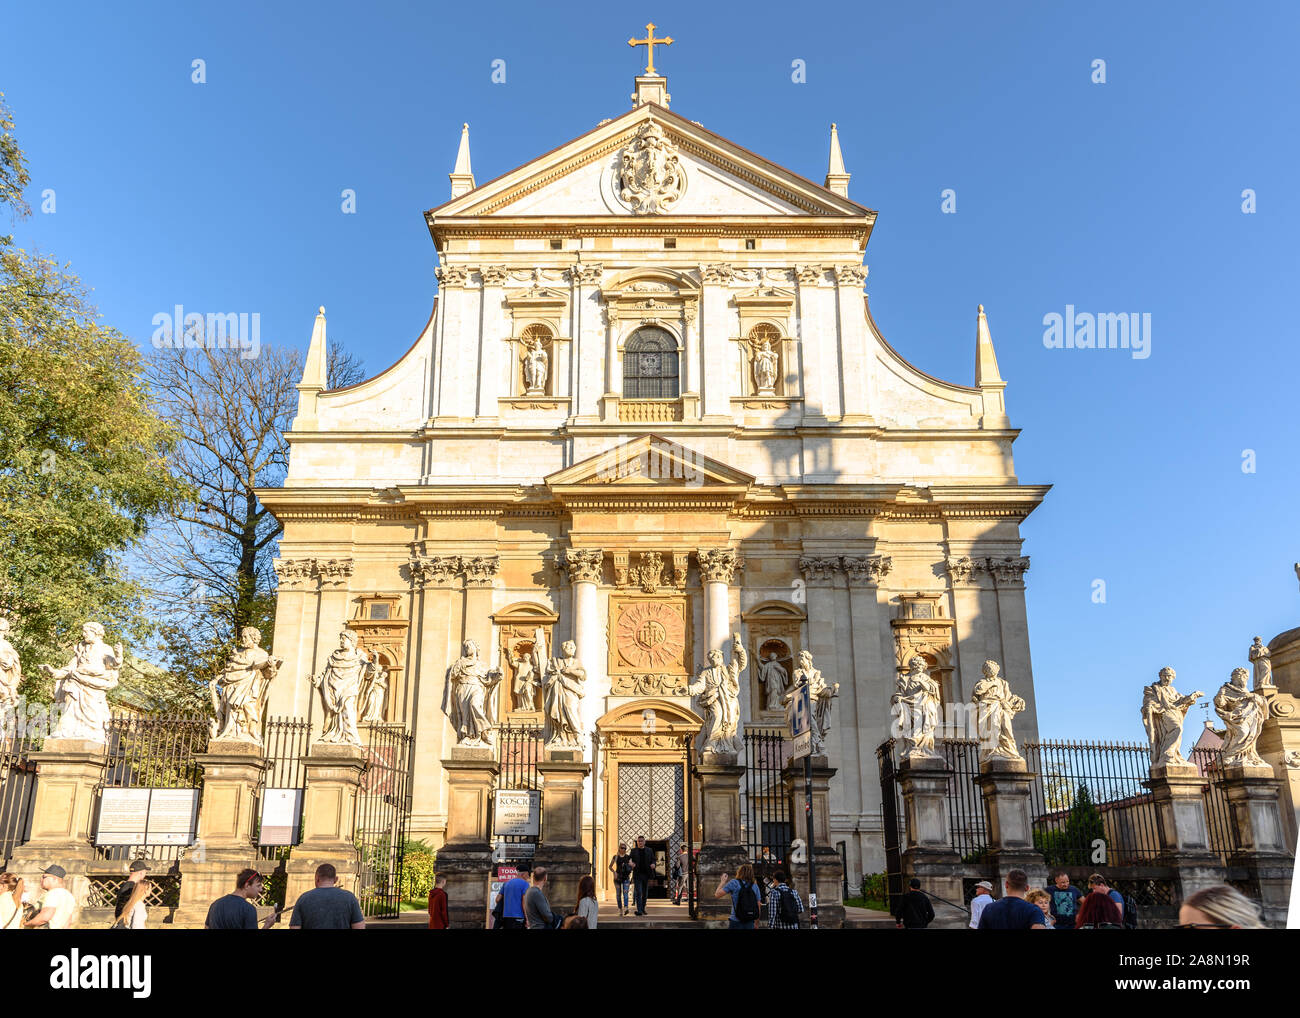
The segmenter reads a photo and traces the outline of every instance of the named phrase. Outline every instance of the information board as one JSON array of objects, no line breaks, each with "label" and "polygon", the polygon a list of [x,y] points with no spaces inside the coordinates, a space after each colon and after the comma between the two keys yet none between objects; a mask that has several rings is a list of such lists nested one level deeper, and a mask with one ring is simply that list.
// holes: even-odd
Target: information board
[{"label": "information board", "polygon": [[101,793],[95,837],[96,846],[188,845],[197,841],[197,822],[200,793],[198,789],[134,788],[104,788]]},{"label": "information board", "polygon": [[289,846],[297,843],[301,820],[303,791],[297,788],[268,788],[262,793],[258,844],[264,846]]},{"label": "information board", "polygon": [[150,789],[120,788],[104,788],[101,793],[95,843],[102,846],[144,845],[148,822]]},{"label": "information board", "polygon": [[494,834],[498,837],[523,836],[540,836],[540,792],[525,790],[498,790],[495,795],[494,810]]}]

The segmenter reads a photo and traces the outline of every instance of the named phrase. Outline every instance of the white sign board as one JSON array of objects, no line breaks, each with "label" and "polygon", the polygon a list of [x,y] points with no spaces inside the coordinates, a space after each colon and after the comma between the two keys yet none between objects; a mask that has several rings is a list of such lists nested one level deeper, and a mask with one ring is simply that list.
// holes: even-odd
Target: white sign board
[{"label": "white sign board", "polygon": [[540,836],[540,792],[534,791],[498,790],[495,795],[494,812],[494,833],[497,837],[520,836]]},{"label": "white sign board", "polygon": [[792,743],[792,758],[807,757],[811,751],[811,702],[808,685],[805,683],[795,690],[792,697],[790,721],[790,732]]},{"label": "white sign board", "polygon": [[101,794],[98,820],[95,837],[96,846],[144,845],[148,821],[150,788],[104,788]]},{"label": "white sign board", "polygon": [[101,794],[95,841],[98,846],[192,845],[197,839],[197,822],[200,793],[198,789],[104,788]]},{"label": "white sign board", "polygon": [[269,788],[264,790],[262,797],[258,843],[264,846],[288,846],[296,844],[300,826],[303,791],[296,788]]}]

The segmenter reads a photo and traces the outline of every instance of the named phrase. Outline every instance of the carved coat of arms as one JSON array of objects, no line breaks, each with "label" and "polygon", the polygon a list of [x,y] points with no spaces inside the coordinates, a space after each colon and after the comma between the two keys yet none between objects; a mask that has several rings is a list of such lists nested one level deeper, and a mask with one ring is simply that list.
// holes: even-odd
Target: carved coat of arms
[{"label": "carved coat of arms", "polygon": [[650,214],[664,212],[683,195],[686,181],[676,149],[666,137],[661,125],[651,122],[644,125],[629,145],[623,150],[618,178],[619,198],[637,214]]}]

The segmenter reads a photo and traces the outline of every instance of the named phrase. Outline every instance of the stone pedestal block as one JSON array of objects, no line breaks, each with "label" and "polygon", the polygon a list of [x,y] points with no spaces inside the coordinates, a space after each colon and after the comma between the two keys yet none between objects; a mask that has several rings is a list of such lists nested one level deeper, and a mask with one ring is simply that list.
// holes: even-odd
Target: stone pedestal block
[{"label": "stone pedestal block", "polygon": [[1152,791],[1161,841],[1163,861],[1176,869],[1180,901],[1201,888],[1222,883],[1222,872],[1217,855],[1211,850],[1202,789],[1206,783],[1194,764],[1163,764],[1152,767],[1147,787]]},{"label": "stone pedestal block", "polygon": [[979,784],[988,822],[989,848],[996,875],[995,886],[1001,889],[1008,872],[1013,869],[1025,870],[1031,887],[1045,887],[1048,883],[1046,862],[1034,846],[1030,792],[1031,775],[1024,760],[993,759],[980,762]]},{"label": "stone pedestal block", "polygon": [[1287,849],[1285,828],[1280,807],[1281,788],[1271,767],[1231,764],[1224,768],[1223,785],[1237,834],[1237,850],[1229,861],[1231,865],[1244,868],[1270,926],[1281,928],[1285,926],[1290,897],[1294,859]]},{"label": "stone pedestal block", "polygon": [[[812,781],[813,857],[816,863],[818,920],[820,928],[842,929],[845,915],[843,903],[843,864],[830,839],[829,782],[836,772],[825,756],[812,758]],[[804,761],[799,759],[790,761],[783,770],[783,781],[786,793],[791,802],[794,837],[809,844],[806,787]],[[809,862],[796,862],[792,859],[789,864],[793,885],[804,895],[806,908],[811,908]]]},{"label": "stone pedestal block", "polygon": [[725,923],[730,913],[730,899],[713,897],[723,872],[734,875],[739,866],[748,860],[740,823],[740,783],[746,769],[736,763],[736,755],[705,753],[695,769],[700,782],[700,820],[702,827],[701,847],[697,857],[698,891],[697,915],[701,920]]},{"label": "stone pedestal block", "polygon": [[1289,765],[1288,760],[1300,760],[1300,701],[1292,694],[1279,691],[1270,696],[1270,714],[1263,727],[1256,749],[1270,766],[1281,785],[1281,815],[1287,840],[1286,846],[1288,851],[1295,853],[1297,848],[1297,827],[1300,822],[1300,767]]},{"label": "stone pedestal block", "polygon": [[449,924],[452,929],[483,929],[490,908],[489,897],[492,847],[489,843],[491,796],[499,768],[492,749],[457,747],[441,763],[448,778],[448,815],[446,840],[437,853],[436,870],[447,877],[446,891],[448,896]]},{"label": "stone pedestal block", "polygon": [[537,766],[543,786],[541,836],[533,865],[546,867],[548,874],[548,897],[554,910],[567,913],[576,903],[579,880],[591,872],[591,858],[582,841],[583,782],[592,767],[582,760],[581,750],[550,750]]},{"label": "stone pedestal block", "polygon": [[257,790],[266,765],[263,747],[241,740],[212,740],[206,752],[195,757],[203,770],[202,796],[198,824],[198,842],[186,855],[180,866],[182,876],[180,906],[172,921],[180,927],[201,927],[212,901],[235,890],[235,877],[242,869],[259,867],[253,836]]},{"label": "stone pedestal block", "polygon": [[365,762],[365,752],[362,747],[343,744],[315,743],[304,758],[306,777],[303,811],[303,837],[301,843],[292,849],[287,865],[286,911],[290,912],[298,897],[314,887],[314,872],[320,864],[329,863],[336,867],[340,886],[355,893],[359,861],[354,839],[357,792]]},{"label": "stone pedestal block", "polygon": [[30,839],[16,850],[7,867],[9,871],[24,878],[26,886],[39,894],[41,872],[52,864],[61,866],[68,872],[64,884],[82,907],[86,903],[89,887],[88,872],[105,865],[98,861],[93,846],[96,799],[96,789],[102,781],[106,765],[106,745],[85,739],[45,739],[44,749],[31,755],[38,765],[38,777],[30,830]]},{"label": "stone pedestal block", "polygon": [[950,780],[954,773],[942,758],[911,757],[904,760],[896,772],[903,796],[906,821],[907,844],[902,854],[904,876],[920,878],[924,890],[953,902],[961,902],[963,893],[959,856],[955,852],[950,829],[947,799]]}]

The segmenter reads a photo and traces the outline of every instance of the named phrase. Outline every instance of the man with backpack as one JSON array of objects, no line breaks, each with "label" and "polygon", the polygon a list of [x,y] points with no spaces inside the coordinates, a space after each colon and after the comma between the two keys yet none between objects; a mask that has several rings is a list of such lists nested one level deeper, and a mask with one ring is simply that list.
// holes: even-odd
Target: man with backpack
[{"label": "man with backpack", "polygon": [[731,878],[725,871],[721,876],[721,880],[715,892],[715,899],[730,895],[732,900],[732,907],[728,925],[728,929],[754,929],[760,916],[761,889],[754,879],[754,872],[751,864],[745,863],[739,867],[735,878]]},{"label": "man with backpack", "polygon": [[770,929],[799,929],[799,916],[805,911],[802,902],[797,892],[788,885],[788,873],[779,869],[773,874],[774,884],[768,895],[768,925]]},{"label": "man with backpack", "polygon": [[934,920],[935,914],[929,898],[921,889],[921,884],[919,878],[911,878],[908,892],[899,898],[898,907],[895,917],[898,927],[906,929],[924,929]]},{"label": "man with backpack", "polygon": [[1136,903],[1131,896],[1122,894],[1109,886],[1104,876],[1099,873],[1093,873],[1088,880],[1090,891],[1105,893],[1109,899],[1115,903],[1122,917],[1122,928],[1127,929],[1137,929],[1139,924]]}]

